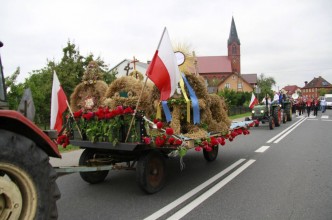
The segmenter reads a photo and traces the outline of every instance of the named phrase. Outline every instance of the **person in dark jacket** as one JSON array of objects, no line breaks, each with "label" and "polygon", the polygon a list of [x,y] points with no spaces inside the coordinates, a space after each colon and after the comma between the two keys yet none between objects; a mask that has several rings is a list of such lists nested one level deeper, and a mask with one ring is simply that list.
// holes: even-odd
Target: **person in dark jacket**
[{"label": "person in dark jacket", "polygon": [[313,101],[313,104],[314,116],[317,116],[317,113],[320,105],[320,101],[316,96]]},{"label": "person in dark jacket", "polygon": [[310,112],[312,107],[312,103],[313,101],[311,97],[308,97],[306,100],[306,105],[308,117],[310,116]]}]

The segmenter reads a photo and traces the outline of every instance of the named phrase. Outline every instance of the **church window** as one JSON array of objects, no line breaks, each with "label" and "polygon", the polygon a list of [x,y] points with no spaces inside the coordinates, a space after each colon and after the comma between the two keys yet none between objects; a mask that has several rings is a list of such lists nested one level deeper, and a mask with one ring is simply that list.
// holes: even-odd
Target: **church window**
[{"label": "church window", "polygon": [[230,87],[230,83],[226,83],[225,85],[226,86],[224,87],[229,89]]},{"label": "church window", "polygon": [[238,89],[242,89],[242,82],[239,82],[238,85]]}]

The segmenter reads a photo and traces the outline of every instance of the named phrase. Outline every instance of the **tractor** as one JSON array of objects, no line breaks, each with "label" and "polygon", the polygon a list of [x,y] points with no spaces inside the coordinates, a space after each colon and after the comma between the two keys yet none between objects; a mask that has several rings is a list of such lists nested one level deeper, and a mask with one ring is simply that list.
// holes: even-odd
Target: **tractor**
[{"label": "tractor", "polygon": [[[60,158],[61,156],[58,150],[58,145],[50,138],[58,136],[55,132],[49,131],[43,131],[22,114],[17,111],[9,110],[6,94],[5,82],[2,65],[0,56],[0,219],[57,219],[58,216],[57,211],[56,202],[60,197],[60,192],[56,183],[57,174],[49,162],[49,156]],[[4,45],[0,40],[0,48]]]}]

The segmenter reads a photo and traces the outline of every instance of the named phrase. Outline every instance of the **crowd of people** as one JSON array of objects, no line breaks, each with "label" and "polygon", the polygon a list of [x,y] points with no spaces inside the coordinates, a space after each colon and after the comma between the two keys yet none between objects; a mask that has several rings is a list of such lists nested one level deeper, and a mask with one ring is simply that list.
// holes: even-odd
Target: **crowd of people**
[{"label": "crowd of people", "polygon": [[294,102],[295,108],[299,116],[300,115],[305,114],[305,110],[306,111],[309,118],[311,111],[313,111],[313,115],[316,116],[317,116],[318,112],[318,110],[321,110],[323,114],[324,113],[326,109],[326,102],[324,98],[315,97],[305,96],[299,96],[298,98],[294,100]]},{"label": "crowd of people", "polygon": [[299,96],[295,99],[294,99],[290,96],[291,97],[287,97],[287,95],[282,93],[281,91],[279,92],[275,91],[274,93],[273,100],[267,95],[262,101],[262,103],[270,105],[272,103],[274,103],[283,104],[283,100],[290,99],[292,102],[298,116],[303,115],[304,115],[306,111],[307,114],[309,118],[311,112],[313,111],[313,116],[317,116],[319,109],[323,114],[326,110],[326,101],[324,97],[318,98],[320,97],[306,96]]}]

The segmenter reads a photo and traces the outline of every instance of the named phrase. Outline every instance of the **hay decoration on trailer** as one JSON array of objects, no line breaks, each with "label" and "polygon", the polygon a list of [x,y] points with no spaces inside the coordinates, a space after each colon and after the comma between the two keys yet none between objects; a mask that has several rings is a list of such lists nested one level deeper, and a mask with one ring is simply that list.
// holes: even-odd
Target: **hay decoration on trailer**
[{"label": "hay decoration on trailer", "polygon": [[106,91],[108,86],[103,80],[102,74],[96,61],[91,61],[88,66],[82,78],[82,82],[75,87],[74,91],[70,97],[70,106],[72,111],[75,112],[80,110],[84,112],[93,111],[97,111],[102,104],[104,97]]}]

